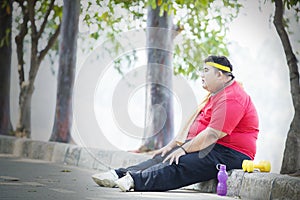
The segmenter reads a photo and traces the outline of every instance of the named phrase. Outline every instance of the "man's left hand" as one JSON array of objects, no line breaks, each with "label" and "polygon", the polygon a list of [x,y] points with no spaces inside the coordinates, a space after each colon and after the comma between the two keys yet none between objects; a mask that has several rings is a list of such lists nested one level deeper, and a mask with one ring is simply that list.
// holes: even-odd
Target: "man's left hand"
[{"label": "man's left hand", "polygon": [[175,160],[176,166],[179,162],[179,158],[184,155],[186,154],[183,149],[179,148],[173,152],[164,159],[163,163],[164,163],[169,160],[169,164],[171,165]]}]

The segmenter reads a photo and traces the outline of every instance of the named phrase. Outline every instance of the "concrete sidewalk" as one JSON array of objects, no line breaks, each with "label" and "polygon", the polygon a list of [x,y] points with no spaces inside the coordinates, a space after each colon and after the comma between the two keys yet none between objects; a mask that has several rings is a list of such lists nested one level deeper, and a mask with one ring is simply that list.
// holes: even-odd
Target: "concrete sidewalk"
[{"label": "concrete sidewalk", "polygon": [[186,190],[173,190],[165,192],[136,192],[132,191],[128,192],[121,192],[119,188],[110,188],[100,187],[93,181],[91,177],[95,172],[95,170],[66,165],[57,164],[52,162],[15,157],[8,154],[0,154],[0,199],[3,200],[31,200],[35,199],[42,200],[52,200],[56,199],[61,200],[141,200],[159,200],[163,199],[168,200],[222,200],[229,200],[235,198],[227,197],[223,197],[216,194],[201,193],[196,191]]},{"label": "concrete sidewalk", "polygon": [[[74,145],[51,142],[45,142],[6,136],[0,136],[0,154],[8,154],[19,157],[48,161],[60,164],[64,164],[77,167],[104,171],[113,168],[126,167],[138,163],[147,159],[151,156],[148,155],[138,154],[120,151],[109,151],[98,149],[93,149],[85,148]],[[229,177],[227,182],[228,186],[228,196],[238,197],[244,199],[300,199],[300,178],[271,173],[246,173],[241,170],[234,170],[229,172]],[[195,184],[184,188],[187,189],[210,193],[215,193],[216,189],[217,180],[211,180],[207,182]]]}]

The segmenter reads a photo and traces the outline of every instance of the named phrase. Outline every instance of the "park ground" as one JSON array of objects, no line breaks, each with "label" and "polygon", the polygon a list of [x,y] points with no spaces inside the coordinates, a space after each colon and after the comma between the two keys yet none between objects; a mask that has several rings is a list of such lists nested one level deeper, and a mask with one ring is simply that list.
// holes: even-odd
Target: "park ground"
[{"label": "park ground", "polygon": [[166,192],[122,192],[117,188],[106,188],[100,187],[91,180],[91,175],[98,172],[95,170],[85,169],[73,166],[58,164],[45,161],[20,158],[6,154],[0,154],[0,199],[6,200],[23,199],[39,199],[46,200],[55,199],[74,200],[78,199],[83,200],[96,200],[125,199],[140,200],[145,199],[149,200],[164,199],[170,199],[175,200],[179,199],[200,200],[208,199],[212,200],[221,199],[234,199],[227,197],[222,197],[215,194],[201,193],[196,191],[186,190],[174,190]]}]

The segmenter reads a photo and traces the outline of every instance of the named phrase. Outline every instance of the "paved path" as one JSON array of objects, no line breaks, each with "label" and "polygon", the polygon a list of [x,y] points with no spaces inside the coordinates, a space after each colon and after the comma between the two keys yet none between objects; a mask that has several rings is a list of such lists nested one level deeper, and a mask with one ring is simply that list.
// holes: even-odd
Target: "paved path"
[{"label": "paved path", "polygon": [[208,194],[185,190],[175,190],[167,192],[131,192],[123,193],[117,188],[103,188],[98,186],[92,181],[91,177],[96,171],[79,168],[71,166],[61,165],[38,160],[33,160],[18,158],[0,154],[0,199],[14,200],[15,199],[33,199],[46,200],[55,199],[74,200],[78,199],[83,200],[94,200],[127,199],[140,200],[145,199],[149,200],[160,199],[173,199],[171,200],[184,199],[195,200],[208,199],[212,200],[219,199],[234,199],[227,197],[221,197],[214,194]]}]

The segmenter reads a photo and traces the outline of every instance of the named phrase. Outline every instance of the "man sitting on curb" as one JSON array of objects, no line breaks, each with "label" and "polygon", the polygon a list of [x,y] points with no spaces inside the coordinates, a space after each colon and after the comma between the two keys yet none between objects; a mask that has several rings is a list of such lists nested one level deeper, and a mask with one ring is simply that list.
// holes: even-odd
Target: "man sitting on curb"
[{"label": "man sitting on curb", "polygon": [[180,133],[167,145],[161,149],[156,151],[153,158],[134,166],[117,169],[102,173],[93,175],[92,178],[98,185],[108,187],[118,187],[123,191],[128,191],[132,189],[135,191],[165,191],[179,188],[199,182],[206,181],[217,177],[217,172],[216,165],[221,163],[226,165],[228,170],[241,168],[243,159],[253,160],[256,152],[256,143],[258,132],[258,118],[256,110],[250,98],[243,89],[234,79],[232,72],[232,65],[226,57],[222,56],[210,56],[204,60],[205,64],[201,73],[202,83],[202,87],[211,93],[191,118],[187,131]]}]

